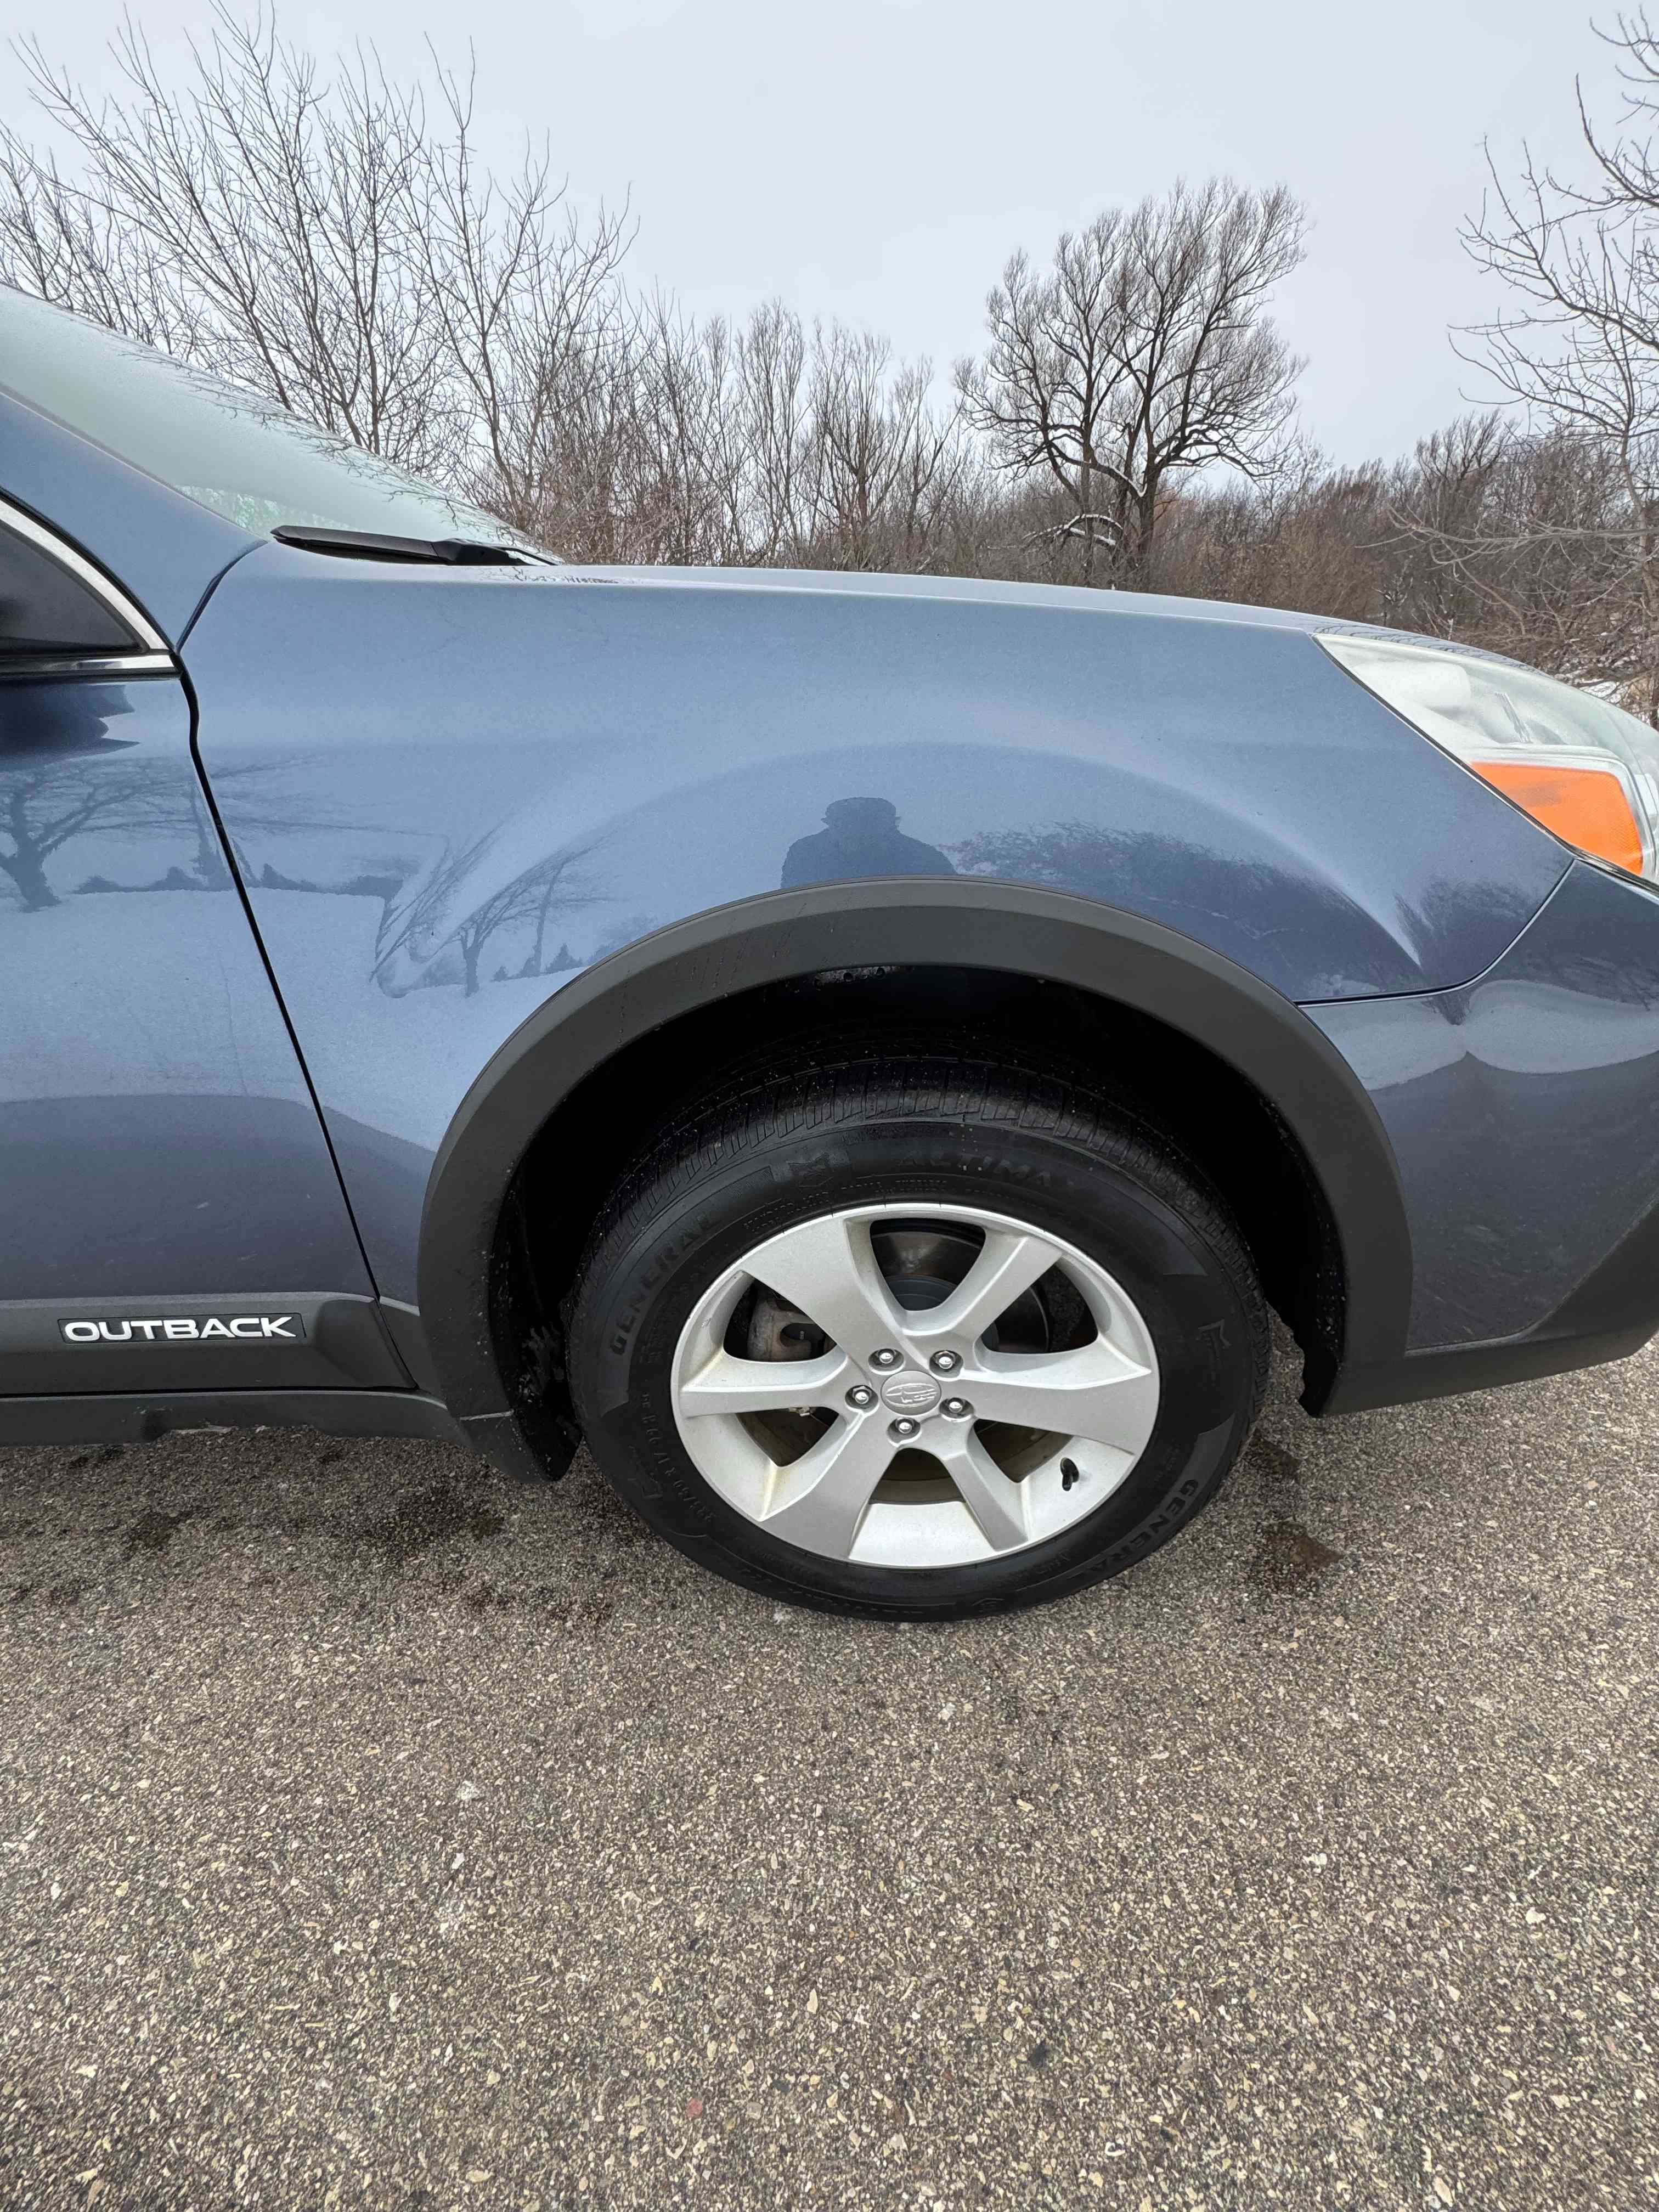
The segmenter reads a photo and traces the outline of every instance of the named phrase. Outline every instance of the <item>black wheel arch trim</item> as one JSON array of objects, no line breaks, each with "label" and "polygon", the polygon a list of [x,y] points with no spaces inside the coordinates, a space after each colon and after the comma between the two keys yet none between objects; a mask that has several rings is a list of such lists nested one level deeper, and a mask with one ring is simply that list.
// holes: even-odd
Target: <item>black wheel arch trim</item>
[{"label": "black wheel arch trim", "polygon": [[[878,878],[758,895],[665,927],[588,969],[551,996],[503,1042],[470,1086],[436,1154],[426,1190],[418,1259],[418,1310],[446,1402],[462,1422],[514,1413],[492,1340],[490,1277],[505,1199],[526,1148],[557,1108],[613,1054],[671,1020],[757,986],[829,972],[902,966],[978,968],[1066,983],[1153,1017],[1220,1056],[1264,1095],[1299,1144],[1336,1228],[1346,1291],[1340,1366],[1392,1364],[1404,1352],[1412,1285],[1411,1243],[1394,1153],[1376,1109],[1347,1061],[1298,1007],[1235,963],[1164,925],[1079,896],[981,878]],[[1323,1402],[1335,1370],[1309,1379],[1308,1403]]]}]

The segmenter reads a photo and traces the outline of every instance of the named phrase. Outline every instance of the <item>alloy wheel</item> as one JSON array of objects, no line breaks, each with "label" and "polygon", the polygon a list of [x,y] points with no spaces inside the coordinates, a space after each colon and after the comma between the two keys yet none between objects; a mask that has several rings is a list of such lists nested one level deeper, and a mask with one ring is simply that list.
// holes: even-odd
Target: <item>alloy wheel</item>
[{"label": "alloy wheel", "polygon": [[840,1209],[795,1224],[754,1247],[703,1292],[681,1333],[673,1363],[673,1406],[679,1435],[699,1471],[726,1502],[773,1536],[827,1559],[903,1569],[958,1566],[1013,1553],[1058,1534],[1095,1510],[1130,1474],[1153,1431],[1161,1396],[1157,1358],[1146,1321],[1121,1286],[1100,1263],[1053,1233],[1005,1215],[921,1200]]}]

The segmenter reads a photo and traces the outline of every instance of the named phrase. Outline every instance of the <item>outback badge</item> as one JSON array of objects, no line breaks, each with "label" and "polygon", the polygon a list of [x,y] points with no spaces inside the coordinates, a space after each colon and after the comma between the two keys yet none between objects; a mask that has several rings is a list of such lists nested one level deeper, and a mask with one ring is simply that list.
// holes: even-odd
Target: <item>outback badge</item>
[{"label": "outback badge", "polygon": [[296,1314],[89,1319],[60,1321],[60,1334],[67,1343],[82,1346],[159,1342],[216,1342],[228,1340],[301,1340],[306,1334],[303,1320]]}]

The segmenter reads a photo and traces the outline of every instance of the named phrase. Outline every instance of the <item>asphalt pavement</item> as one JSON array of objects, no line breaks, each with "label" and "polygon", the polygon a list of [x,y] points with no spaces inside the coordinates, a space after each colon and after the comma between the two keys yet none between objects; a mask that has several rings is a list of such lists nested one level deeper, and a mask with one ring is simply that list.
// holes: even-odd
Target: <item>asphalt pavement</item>
[{"label": "asphalt pavement", "polygon": [[1251,2208],[1631,2208],[1659,2201],[1659,1750],[1656,1739],[1659,1356],[1621,1368],[1322,1425],[1294,1407],[1288,1364],[1250,1454],[1205,1520],[1125,1578],[1041,1612],[970,1626],[895,1630],[781,1609],[702,1576],[643,1529],[583,1461],[560,1486],[515,1489],[457,1449],[276,1433],[191,1435],[127,1450],[0,1452],[0,2203],[32,2207],[572,2207]]}]

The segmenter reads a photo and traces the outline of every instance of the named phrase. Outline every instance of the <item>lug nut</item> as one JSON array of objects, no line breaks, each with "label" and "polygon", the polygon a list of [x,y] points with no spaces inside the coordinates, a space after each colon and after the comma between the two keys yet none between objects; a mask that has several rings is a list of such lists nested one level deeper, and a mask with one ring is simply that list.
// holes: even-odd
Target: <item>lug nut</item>
[{"label": "lug nut", "polygon": [[902,1364],[902,1355],[899,1351],[890,1348],[880,1348],[872,1352],[870,1363],[872,1367],[881,1370],[890,1370]]},{"label": "lug nut", "polygon": [[876,1403],[876,1393],[869,1385],[859,1384],[849,1389],[846,1394],[848,1404],[857,1410],[867,1410]]},{"label": "lug nut", "polygon": [[960,1419],[972,1417],[973,1408],[969,1401],[959,1397],[951,1397],[943,1401],[941,1411],[949,1418]]},{"label": "lug nut", "polygon": [[930,1364],[934,1372],[942,1375],[954,1374],[961,1365],[960,1356],[952,1351],[942,1350],[932,1355]]},{"label": "lug nut", "polygon": [[892,1421],[890,1425],[890,1434],[893,1438],[902,1441],[914,1437],[919,1432],[920,1422],[908,1417],[902,1417]]}]

